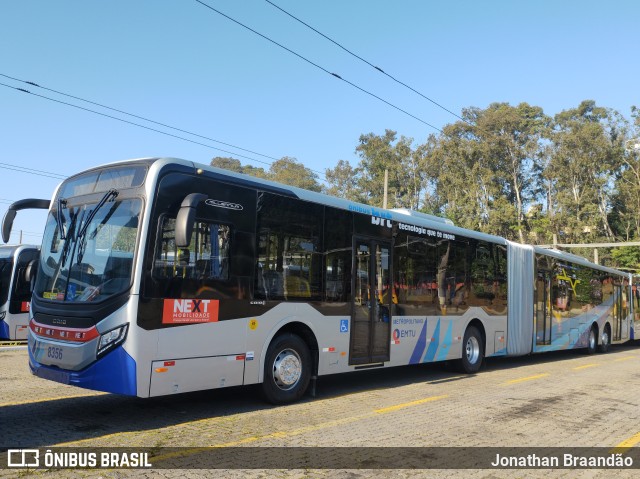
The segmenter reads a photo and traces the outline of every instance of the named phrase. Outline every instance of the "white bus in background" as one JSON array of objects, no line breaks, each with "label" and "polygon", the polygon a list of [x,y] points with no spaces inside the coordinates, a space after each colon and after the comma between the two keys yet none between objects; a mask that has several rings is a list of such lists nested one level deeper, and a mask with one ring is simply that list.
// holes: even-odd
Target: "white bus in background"
[{"label": "white bus in background", "polygon": [[477,373],[485,357],[514,356],[579,347],[591,353],[636,337],[629,275],[568,254],[510,242],[506,239],[456,227],[444,219],[406,210],[385,210],[183,160],[152,158],[99,166],[68,178],[57,188],[52,200],[21,200],[10,207],[2,226],[3,238],[8,238],[16,211],[31,207],[49,209],[33,294],[28,348],[31,372],[39,377],[92,389],[144,397],[259,383],[266,398],[275,404],[298,400],[320,375],[439,361],[456,361],[464,372]]},{"label": "white bus in background", "polygon": [[27,245],[2,245],[0,249],[0,339],[17,340],[26,340],[29,318],[29,312],[31,296],[30,283],[26,278],[29,265],[38,257],[38,247]]}]

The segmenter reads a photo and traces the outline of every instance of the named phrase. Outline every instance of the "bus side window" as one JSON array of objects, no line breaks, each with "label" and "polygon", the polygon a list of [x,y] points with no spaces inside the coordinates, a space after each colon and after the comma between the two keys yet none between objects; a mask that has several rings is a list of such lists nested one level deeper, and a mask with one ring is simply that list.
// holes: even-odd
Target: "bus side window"
[{"label": "bus side window", "polygon": [[220,282],[226,282],[230,277],[230,258],[232,243],[232,228],[228,225],[213,222],[195,221],[190,244],[188,248],[177,248],[175,241],[175,218],[164,217],[156,248],[152,276],[154,282],[158,287],[154,288],[154,296],[181,297],[197,297],[203,294],[214,294],[220,290]]},{"label": "bus side window", "polygon": [[324,275],[324,301],[331,302],[345,303],[351,300],[353,221],[353,213],[326,206],[324,225],[324,250],[325,254]]},{"label": "bus side window", "polygon": [[297,301],[319,300],[322,296],[322,266],[323,256],[320,249],[321,242],[323,210],[320,206],[268,193],[262,193],[259,198],[258,209],[257,242],[257,258],[255,269],[254,296],[258,299]]}]

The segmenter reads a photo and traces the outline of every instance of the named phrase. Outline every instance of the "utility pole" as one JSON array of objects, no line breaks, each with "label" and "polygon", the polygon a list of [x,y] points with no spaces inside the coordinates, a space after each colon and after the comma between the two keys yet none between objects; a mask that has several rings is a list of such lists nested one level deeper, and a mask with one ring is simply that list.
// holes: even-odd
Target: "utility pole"
[{"label": "utility pole", "polygon": [[384,182],[383,204],[383,208],[387,210],[387,206],[388,186],[388,169],[385,169]]}]

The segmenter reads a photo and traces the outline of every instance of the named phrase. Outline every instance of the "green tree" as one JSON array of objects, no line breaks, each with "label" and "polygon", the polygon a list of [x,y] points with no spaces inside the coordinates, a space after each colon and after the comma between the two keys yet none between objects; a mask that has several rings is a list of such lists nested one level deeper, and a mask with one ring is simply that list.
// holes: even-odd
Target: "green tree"
[{"label": "green tree", "polygon": [[614,235],[608,219],[615,190],[614,179],[622,165],[622,137],[623,125],[618,115],[611,110],[596,106],[595,102],[588,100],[582,102],[577,108],[563,111],[555,116],[554,121],[553,145],[554,151],[548,167],[555,179],[554,227],[566,242],[583,242],[600,238],[613,239]]},{"label": "green tree", "polygon": [[360,196],[363,202],[379,207],[383,206],[385,169],[388,171],[388,208],[404,207],[417,210],[420,206],[420,198],[423,190],[425,178],[421,155],[416,154],[412,147],[413,139],[402,136],[398,141],[396,131],[386,130],[384,135],[376,135],[372,133],[360,136],[356,152],[361,158],[358,168],[357,182]]},{"label": "green tree", "polygon": [[284,157],[271,164],[267,177],[272,180],[289,185],[313,191],[320,192],[322,188],[318,181],[318,175],[292,157]]},{"label": "green tree", "polygon": [[334,168],[326,168],[325,173],[326,181],[328,186],[323,189],[324,193],[334,196],[343,198],[354,201],[362,201],[362,196],[358,188],[358,177],[360,173],[358,168],[353,168],[350,163],[344,160],[339,160],[337,164]]},{"label": "green tree", "polygon": [[630,269],[636,271],[640,270],[640,248],[636,247],[619,247],[612,250],[611,255],[615,262],[617,267],[622,268]]},{"label": "green tree", "polygon": [[506,200],[503,210],[514,224],[520,242],[525,242],[525,210],[539,194],[535,164],[543,147],[542,141],[550,120],[543,112],[542,108],[522,103],[515,107],[505,103],[494,103],[478,115],[476,133],[480,141],[481,151],[500,185],[501,197]]},{"label": "green tree", "polygon": [[442,200],[445,213],[457,224],[525,241],[528,226],[526,222],[525,211],[536,199],[540,193],[536,173],[540,169],[535,167],[540,158],[549,119],[540,108],[523,103],[515,107],[505,103],[493,103],[487,109],[471,108],[463,110],[463,120],[445,127],[436,147],[428,157],[430,175],[436,175],[437,194]]},{"label": "green tree", "polygon": [[426,169],[428,177],[433,180],[434,196],[440,208],[440,213],[451,219],[456,225],[482,231],[488,231],[489,218],[492,213],[493,199],[498,193],[492,178],[491,172],[483,162],[480,154],[478,142],[472,132],[473,127],[465,122],[459,122],[443,127],[444,134],[437,139],[435,146],[426,157]]},{"label": "green tree", "polygon": [[216,157],[211,160],[210,164],[215,167],[221,168],[238,173],[242,173],[261,178],[266,179],[268,175],[263,168],[248,165],[244,165],[237,159],[229,157]]},{"label": "green tree", "polygon": [[212,166],[240,173],[243,173],[243,167],[240,160],[234,158],[228,157],[214,157],[210,163]]},{"label": "green tree", "polygon": [[631,110],[634,123],[626,137],[626,146],[621,153],[622,161],[622,167],[617,179],[615,188],[616,194],[610,216],[614,230],[627,241],[640,238],[640,151],[634,146],[640,142],[640,117],[638,109],[634,106]]}]

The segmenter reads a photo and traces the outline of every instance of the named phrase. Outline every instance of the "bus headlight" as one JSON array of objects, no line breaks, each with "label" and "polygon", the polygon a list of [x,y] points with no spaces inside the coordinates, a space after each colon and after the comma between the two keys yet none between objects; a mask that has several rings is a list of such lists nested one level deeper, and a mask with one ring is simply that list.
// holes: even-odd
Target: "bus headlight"
[{"label": "bus headlight", "polygon": [[6,315],[6,311],[1,311],[0,314],[0,321],[4,319]]},{"label": "bus headlight", "polygon": [[105,333],[101,335],[98,345],[97,358],[102,356],[115,347],[124,342],[128,328],[128,324],[124,325],[116,328]]}]

